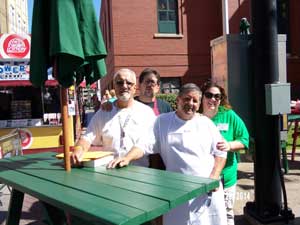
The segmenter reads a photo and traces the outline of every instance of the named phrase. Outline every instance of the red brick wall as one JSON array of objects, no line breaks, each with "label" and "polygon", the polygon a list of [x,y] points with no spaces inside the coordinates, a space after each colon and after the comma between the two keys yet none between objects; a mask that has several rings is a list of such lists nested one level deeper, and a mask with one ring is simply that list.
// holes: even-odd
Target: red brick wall
[{"label": "red brick wall", "polygon": [[201,82],[210,76],[210,40],[222,35],[222,18],[221,1],[217,0],[205,1],[187,1],[179,0],[179,23],[181,38],[158,38],[153,36],[158,33],[157,20],[157,1],[153,0],[131,0],[129,5],[128,0],[120,0],[118,1],[109,1],[112,6],[112,25],[111,29],[113,32],[113,52],[114,64],[109,64],[108,68],[113,67],[108,71],[115,71],[120,68],[124,67],[128,67],[132,69],[138,74],[146,67],[153,67],[157,69],[163,77],[183,77],[183,82]]},{"label": "red brick wall", "polygon": [[300,24],[300,1],[298,0],[290,0],[290,24],[290,32],[291,38],[290,36],[291,54],[294,56],[300,56],[300,34],[299,30]]},{"label": "red brick wall", "polygon": [[300,1],[298,0],[290,0],[290,19],[289,17],[290,23],[290,51],[291,55],[287,58],[287,81],[291,83],[291,91],[292,99],[300,99],[300,34],[299,30],[300,24],[300,13],[299,15],[300,7]]},{"label": "red brick wall", "polygon": [[228,0],[228,9],[229,25],[229,29],[230,33],[239,33],[239,26],[241,18],[246,17],[247,19],[250,23],[251,25],[251,1],[249,0]]},{"label": "red brick wall", "polygon": [[[109,39],[109,36],[107,32],[111,32],[111,39],[108,50],[108,56],[106,60],[108,72],[108,76],[101,80],[102,91],[109,85],[111,85],[112,75],[117,69],[124,67],[128,67],[134,70],[138,74],[146,67],[153,67],[157,69],[163,77],[181,77],[182,83],[193,82],[200,84],[206,79],[210,77],[211,71],[210,40],[214,39],[222,35],[222,0],[216,0],[204,1],[196,0],[178,0],[180,32],[183,36],[182,38],[155,38],[154,35],[157,31],[157,0],[120,0],[116,1],[110,0],[102,0],[101,13],[101,27],[105,21],[106,26],[103,32],[105,37]],[[246,17],[251,25],[251,0],[228,0],[229,24],[230,33],[239,33],[239,25],[241,17]],[[298,13],[300,5],[298,0],[291,0],[292,9],[291,16],[291,43],[293,47],[293,53],[299,56],[300,48],[300,34],[298,31],[298,26],[300,22]],[[300,84],[300,69],[299,60],[288,60],[288,81],[292,83],[292,87]]]}]

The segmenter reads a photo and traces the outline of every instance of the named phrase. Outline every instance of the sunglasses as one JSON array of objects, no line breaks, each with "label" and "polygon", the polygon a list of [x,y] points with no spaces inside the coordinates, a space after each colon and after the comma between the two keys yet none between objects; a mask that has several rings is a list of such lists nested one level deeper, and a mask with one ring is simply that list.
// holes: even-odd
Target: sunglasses
[{"label": "sunglasses", "polygon": [[210,99],[215,98],[215,100],[220,100],[222,98],[222,94],[218,93],[219,94],[214,94],[209,92],[205,92],[204,95],[206,98]]},{"label": "sunglasses", "polygon": [[115,82],[117,86],[123,86],[125,84],[129,87],[131,87],[135,84],[132,82],[130,82],[126,80],[119,80]]}]

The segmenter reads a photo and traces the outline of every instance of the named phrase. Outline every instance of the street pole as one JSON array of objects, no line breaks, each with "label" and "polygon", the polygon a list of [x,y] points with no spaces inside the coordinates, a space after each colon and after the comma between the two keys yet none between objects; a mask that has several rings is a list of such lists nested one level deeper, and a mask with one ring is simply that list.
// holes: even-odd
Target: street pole
[{"label": "street pole", "polygon": [[228,11],[228,0],[222,0],[222,14],[223,30],[223,34],[225,37],[228,33],[229,35],[229,26]]},{"label": "street pole", "polygon": [[255,105],[254,109],[255,117],[254,131],[255,141],[254,167],[255,179],[255,201],[247,203],[245,209],[245,213],[253,217],[260,222],[267,223],[282,220],[280,213],[282,207],[280,177],[280,167],[278,166],[280,158],[280,115],[266,115],[265,84],[273,84],[279,82],[278,60],[277,14],[276,0],[252,0],[252,7],[253,41],[253,56],[254,88],[254,96],[259,96],[255,98]]}]

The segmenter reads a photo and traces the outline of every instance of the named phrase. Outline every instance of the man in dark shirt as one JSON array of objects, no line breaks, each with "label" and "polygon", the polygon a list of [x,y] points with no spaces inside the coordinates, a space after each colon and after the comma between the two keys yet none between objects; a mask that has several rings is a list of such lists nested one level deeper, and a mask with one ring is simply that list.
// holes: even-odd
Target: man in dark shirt
[{"label": "man in dark shirt", "polygon": [[135,99],[149,106],[153,109],[155,114],[157,115],[168,112],[173,111],[173,110],[169,103],[160,99],[156,98],[156,94],[159,92],[160,88],[160,75],[156,70],[149,68],[145,68],[141,73],[139,77],[139,86],[140,92],[139,96],[135,97]]},{"label": "man in dark shirt", "polygon": [[[173,110],[169,103],[160,99],[156,98],[156,94],[159,92],[160,88],[160,74],[155,69],[149,68],[145,68],[141,73],[139,77],[139,96],[135,97],[136,100],[141,102],[147,105],[152,108],[156,116],[157,116],[162,113],[165,113],[173,111]],[[161,169],[165,169],[165,166],[159,154],[151,154],[153,155],[149,155],[149,167],[152,168]]]}]

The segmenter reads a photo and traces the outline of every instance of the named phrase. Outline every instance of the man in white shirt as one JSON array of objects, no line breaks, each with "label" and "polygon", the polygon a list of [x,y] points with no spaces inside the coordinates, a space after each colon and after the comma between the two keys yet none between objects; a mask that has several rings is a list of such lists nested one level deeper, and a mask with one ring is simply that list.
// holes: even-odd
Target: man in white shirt
[{"label": "man in white shirt", "polygon": [[[76,144],[74,148],[75,149],[71,156],[71,161],[73,165],[77,165],[81,163],[82,157],[84,152],[88,151],[91,145],[102,145],[105,150],[114,151],[116,156],[123,156],[134,146],[139,146],[144,149],[144,134],[148,131],[152,130],[155,119],[155,114],[149,107],[133,99],[136,89],[136,75],[132,70],[126,69],[121,69],[115,73],[114,78],[113,78],[117,99],[113,104],[113,107],[111,111],[105,111],[101,109],[94,115],[85,133]],[[135,162],[136,165],[147,166],[149,165],[149,160],[145,157]]]},{"label": "man in white shirt", "polygon": [[[146,154],[159,153],[163,160],[167,170],[180,173],[204,177],[209,177],[215,179],[219,179],[220,174],[225,164],[227,153],[217,149],[217,143],[222,141],[222,137],[217,128],[210,119],[202,115],[196,113],[200,106],[201,92],[198,86],[190,83],[183,86],[182,87],[177,98],[177,111],[163,114],[158,117],[154,126],[153,145],[148,148],[142,149],[137,146],[133,148],[125,157],[116,159],[109,164],[107,168],[113,168],[118,165],[122,167],[129,164],[130,161],[138,159]],[[211,193],[194,199],[172,210],[164,216],[164,225],[219,225],[226,224],[226,212],[222,186],[221,184],[219,189]]]}]

